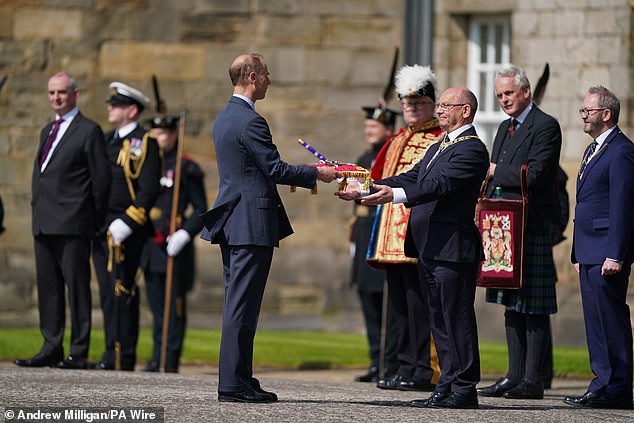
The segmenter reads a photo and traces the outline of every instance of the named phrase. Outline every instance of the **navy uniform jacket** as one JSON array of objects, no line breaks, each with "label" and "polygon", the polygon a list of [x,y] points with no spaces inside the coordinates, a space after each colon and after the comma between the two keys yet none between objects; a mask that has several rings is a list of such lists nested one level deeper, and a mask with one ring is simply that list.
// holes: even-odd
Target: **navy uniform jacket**
[{"label": "navy uniform jacket", "polygon": [[311,188],[315,185],[318,173],[316,167],[291,165],[281,160],[279,153],[274,143],[266,120],[255,111],[242,99],[232,96],[227,105],[218,115],[213,131],[213,138],[217,160],[220,185],[218,195],[212,209],[202,217],[206,227],[202,233],[202,238],[218,244],[220,236],[224,236],[229,245],[280,246],[278,241],[294,233],[277,190],[277,184],[281,184]]},{"label": "navy uniform jacket", "polygon": [[[161,273],[166,273],[167,260],[166,245],[169,234],[174,186],[177,148],[174,148],[163,156],[164,170],[161,180],[161,192],[158,197],[155,206],[150,210],[150,215],[154,228],[154,237],[148,240],[145,253],[141,264],[143,268],[152,272]],[[192,239],[202,230],[203,224],[199,215],[207,211],[207,202],[204,184],[204,175],[199,165],[188,156],[182,155],[180,187],[179,193],[176,230],[185,229]],[[178,259],[186,263],[181,269],[188,275],[179,275],[179,280],[184,279],[189,290],[192,286],[194,273],[194,252],[193,245],[190,241],[178,255]],[[185,211],[191,205],[192,209],[190,215],[185,215]]]},{"label": "navy uniform jacket", "polygon": [[72,121],[53,152],[44,172],[40,172],[39,158],[42,147],[46,140],[53,124],[52,122],[43,128],[40,135],[40,146],[33,165],[32,186],[32,235],[84,235],[93,236],[106,217],[107,204],[111,178],[110,170],[108,166],[104,136],[99,125],[79,113]]},{"label": "navy uniform jacket", "polygon": [[[148,216],[149,211],[154,204],[160,191],[161,163],[158,144],[155,138],[149,136],[144,138],[146,131],[138,125],[124,140],[113,141],[114,130],[106,134],[108,157],[112,174],[112,182],[106,222],[103,232],[107,230],[110,223],[117,218],[121,218],[134,232],[141,230],[149,237],[152,233],[152,226]],[[138,177],[131,180],[135,196],[133,200],[123,168],[118,163],[125,140],[130,142],[130,154],[139,157],[145,155]],[[133,171],[137,172],[139,168],[133,167]]]},{"label": "navy uniform jacket", "polygon": [[423,159],[408,172],[375,182],[393,187],[402,187],[405,191],[408,201],[405,205],[412,208],[405,241],[405,252],[407,256],[433,260],[461,263],[474,263],[482,260],[482,244],[478,230],[474,223],[475,209],[481,186],[489,166],[488,152],[477,136],[474,128],[470,128],[457,137],[476,136],[454,144],[445,149],[428,165],[440,146],[440,142],[431,145]]}]

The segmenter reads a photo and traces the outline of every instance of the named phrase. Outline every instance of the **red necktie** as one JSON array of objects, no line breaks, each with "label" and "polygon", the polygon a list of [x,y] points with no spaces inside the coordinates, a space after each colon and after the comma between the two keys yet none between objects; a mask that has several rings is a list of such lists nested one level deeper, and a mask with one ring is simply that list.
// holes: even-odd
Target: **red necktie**
[{"label": "red necktie", "polygon": [[53,143],[55,140],[61,124],[64,120],[61,118],[55,121],[52,130],[47,139],[42,149],[39,162],[40,167],[42,166],[46,159],[49,153]]},{"label": "red necktie", "polygon": [[514,117],[513,119],[512,117],[511,122],[508,128],[508,137],[511,138],[515,135],[518,122]]}]

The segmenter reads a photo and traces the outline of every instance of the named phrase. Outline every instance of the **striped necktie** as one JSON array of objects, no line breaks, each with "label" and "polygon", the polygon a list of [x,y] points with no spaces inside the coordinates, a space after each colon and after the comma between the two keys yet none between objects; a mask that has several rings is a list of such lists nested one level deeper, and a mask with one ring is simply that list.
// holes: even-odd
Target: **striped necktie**
[{"label": "striped necktie", "polygon": [[594,154],[598,144],[595,139],[590,145],[586,151],[582,160],[578,176],[580,180],[586,168],[588,163]]},{"label": "striped necktie", "polygon": [[47,157],[56,138],[61,124],[65,120],[62,118],[60,118],[55,121],[51,131],[45,142],[40,155],[39,162],[41,168],[44,162],[45,162]]},{"label": "striped necktie", "polygon": [[512,117],[511,122],[508,128],[508,137],[511,138],[514,136],[517,131],[518,122],[514,117],[513,119]]}]

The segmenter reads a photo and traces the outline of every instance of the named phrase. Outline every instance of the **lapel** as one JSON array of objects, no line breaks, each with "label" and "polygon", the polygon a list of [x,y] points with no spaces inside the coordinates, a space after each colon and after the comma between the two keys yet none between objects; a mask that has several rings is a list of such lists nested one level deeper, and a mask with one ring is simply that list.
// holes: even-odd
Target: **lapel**
[{"label": "lapel", "polygon": [[491,162],[497,162],[503,144],[509,127],[511,123],[511,119],[509,118],[501,123],[498,131],[495,138],[491,155]]},{"label": "lapel", "polygon": [[[431,170],[434,166],[446,156],[446,152],[451,150],[456,147],[459,143],[447,147],[437,155],[433,162],[429,163],[436,154],[436,151],[440,148],[441,141],[438,142],[430,146],[428,151],[425,155],[423,159],[420,163],[420,166],[424,166],[422,174],[419,170],[419,174],[418,181],[422,180]],[[465,136],[470,135],[476,135],[475,128],[471,127],[460,134],[455,139]],[[460,141],[463,142],[469,142],[468,141]]]},{"label": "lapel", "polygon": [[586,166],[584,170],[584,175],[580,180],[577,174],[577,193],[587,179],[587,175],[604,154],[607,149],[609,145],[621,132],[620,128],[617,125],[612,132],[606,139],[599,149],[594,155],[590,161]]},{"label": "lapel", "polygon": [[497,161],[503,143],[508,156],[508,160],[513,164],[515,155],[517,154],[523,144],[529,139],[531,134],[537,107],[534,103],[532,108],[523,123],[520,125],[512,139],[506,138],[506,134],[511,123],[511,118],[507,119],[504,123],[504,131],[500,131],[504,142],[499,143],[500,147],[497,152],[495,159]]},{"label": "lapel", "polygon": [[67,140],[68,140],[77,127],[81,119],[81,115],[79,112],[73,119],[64,133],[55,149],[52,153],[48,163],[46,167],[45,172],[49,169],[58,154],[59,154],[60,150],[64,149],[66,144],[68,144]]}]

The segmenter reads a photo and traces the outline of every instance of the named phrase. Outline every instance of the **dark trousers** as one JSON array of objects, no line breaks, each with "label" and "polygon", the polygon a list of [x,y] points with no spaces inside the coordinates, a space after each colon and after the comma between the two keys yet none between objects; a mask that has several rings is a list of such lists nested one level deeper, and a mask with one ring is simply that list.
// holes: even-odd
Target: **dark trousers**
[{"label": "dark trousers", "polygon": [[626,302],[628,283],[631,267],[624,262],[621,272],[611,276],[601,276],[601,265],[580,265],[580,281],[587,341],[590,359],[590,365],[595,377],[588,388],[590,392],[628,399],[632,398],[633,347],[632,330],[629,307]]},{"label": "dark trousers", "polygon": [[371,366],[375,367],[384,373],[379,377],[388,377],[395,374],[398,370],[397,351],[397,333],[398,327],[393,310],[387,309],[386,323],[385,344],[383,355],[384,362],[380,364],[381,354],[381,329],[383,318],[383,307],[384,295],[383,291],[371,291],[357,290],[360,300],[365,321],[370,354]]},{"label": "dark trousers", "polygon": [[432,379],[434,371],[431,365],[431,343],[430,328],[427,305],[422,291],[422,287],[416,264],[389,264],[385,266],[388,285],[388,296],[392,310],[394,311],[398,335],[397,347],[398,369],[398,374],[409,379],[428,382]]},{"label": "dark trousers", "polygon": [[[165,369],[168,371],[178,371],[179,364],[185,332],[186,322],[186,295],[184,283],[179,283],[178,274],[178,268],[176,265],[174,268],[171,291],[170,314],[165,362]],[[159,364],[160,359],[164,317],[166,277],[165,273],[144,271],[148,302],[152,312],[153,320],[153,332],[152,330],[153,345],[152,362]]]},{"label": "dark trousers", "polygon": [[419,261],[421,276],[429,310],[430,322],[441,369],[441,375],[436,387],[436,391],[446,393],[453,392],[469,395],[476,395],[475,385],[480,381],[480,364],[477,328],[474,306],[476,286],[477,263],[454,263],[429,260]]},{"label": "dark trousers", "polygon": [[[102,361],[109,364],[115,364],[115,342],[119,342],[121,346],[121,367],[125,369],[133,369],[136,362],[136,348],[139,331],[139,292],[136,282],[136,275],[143,246],[147,236],[134,233],[123,242],[124,261],[119,270],[113,262],[111,273],[107,271],[108,257],[108,246],[105,236],[98,237],[95,241],[93,247],[93,259],[99,285],[100,301],[103,314],[105,341],[105,351],[102,357]],[[121,279],[123,286],[129,293],[115,294],[115,281],[118,275]]]},{"label": "dark trousers", "polygon": [[91,325],[90,258],[90,238],[85,236],[39,235],[34,238],[34,248],[36,264],[36,272],[40,328],[44,341],[41,351],[44,355],[63,357],[63,340],[66,312],[65,291],[68,286],[68,299],[71,323],[71,332],[70,355],[86,358],[88,355]]},{"label": "dark trousers", "polygon": [[253,377],[253,344],[265,287],[271,264],[273,253],[273,247],[266,247],[249,245],[243,246],[228,246],[225,241],[220,243],[223,263],[223,275],[225,291],[223,312],[222,331],[219,358],[219,377],[218,392],[237,392],[259,386]]}]

